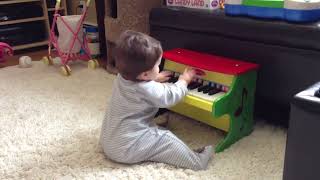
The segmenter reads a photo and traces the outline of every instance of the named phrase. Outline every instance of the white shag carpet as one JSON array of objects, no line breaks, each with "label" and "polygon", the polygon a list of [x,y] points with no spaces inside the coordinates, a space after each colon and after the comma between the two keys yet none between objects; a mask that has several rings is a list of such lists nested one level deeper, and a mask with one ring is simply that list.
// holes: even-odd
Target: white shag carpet
[{"label": "white shag carpet", "polygon": [[[282,179],[286,134],[285,130],[259,123],[251,135],[239,141],[224,152],[216,154],[205,171],[195,171],[176,168],[166,164],[149,162],[133,165],[125,165],[112,162],[105,157],[98,142],[99,134],[107,100],[110,96],[112,83],[114,77],[102,69],[93,70],[87,69],[84,63],[76,63],[71,66],[73,72],[70,77],[63,77],[59,72],[59,66],[48,67],[40,62],[33,62],[32,68],[21,69],[16,66],[0,69],[0,179],[112,179],[179,179],[242,180]],[[223,137],[222,133],[210,127],[176,114],[170,114],[169,128],[179,137],[193,148],[209,144],[215,144]]]}]

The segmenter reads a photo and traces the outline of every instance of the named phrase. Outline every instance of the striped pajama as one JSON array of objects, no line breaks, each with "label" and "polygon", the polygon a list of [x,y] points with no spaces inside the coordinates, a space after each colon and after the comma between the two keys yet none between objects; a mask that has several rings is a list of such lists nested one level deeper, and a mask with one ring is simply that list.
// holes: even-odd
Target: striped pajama
[{"label": "striped pajama", "polygon": [[139,83],[126,80],[118,74],[113,86],[113,91],[101,130],[100,142],[107,157],[113,161],[130,164],[147,161],[152,161],[170,164],[179,167],[197,170],[201,170],[206,168],[213,150],[211,146],[206,147],[202,153],[198,153],[193,151],[184,143],[168,130],[161,129],[154,123],[153,119],[159,108],[166,108],[174,105],[180,101],[187,93],[187,86],[183,81],[179,81],[174,84],[160,83],[153,81]]}]

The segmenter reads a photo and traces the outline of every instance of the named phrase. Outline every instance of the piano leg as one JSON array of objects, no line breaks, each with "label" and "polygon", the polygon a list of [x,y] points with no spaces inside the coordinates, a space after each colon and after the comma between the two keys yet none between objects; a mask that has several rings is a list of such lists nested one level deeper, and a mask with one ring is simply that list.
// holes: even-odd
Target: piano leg
[{"label": "piano leg", "polygon": [[243,137],[249,135],[253,130],[253,122],[254,124],[253,115],[254,101],[256,82],[256,71],[252,71],[237,77],[232,84],[231,88],[229,98],[222,99],[215,104],[213,110],[213,116],[218,117],[227,114],[230,116],[230,123],[229,130],[227,135],[216,147],[216,152],[220,152],[227,148],[234,143]]}]

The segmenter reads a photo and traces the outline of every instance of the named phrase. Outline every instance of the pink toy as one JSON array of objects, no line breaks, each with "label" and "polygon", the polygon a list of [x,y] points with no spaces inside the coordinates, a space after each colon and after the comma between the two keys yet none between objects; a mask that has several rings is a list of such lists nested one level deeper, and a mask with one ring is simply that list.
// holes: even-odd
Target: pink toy
[{"label": "pink toy", "polygon": [[5,61],[4,58],[5,55],[11,56],[13,55],[13,51],[12,47],[5,43],[0,42],[0,62],[4,62]]},{"label": "pink toy", "polygon": [[[88,7],[89,9],[90,0],[88,0],[84,5],[83,11],[81,15],[63,16],[59,15],[60,3],[61,0],[57,0],[55,8],[53,21],[51,27],[49,41],[48,57],[43,58],[44,63],[48,65],[53,65],[53,51],[55,51],[55,56],[60,57],[61,63],[62,64],[61,71],[63,75],[68,76],[71,74],[71,69],[68,65],[69,61],[74,61],[79,60],[88,61],[88,67],[94,69],[100,65],[96,59],[91,59],[91,55],[86,38],[83,38],[83,23],[87,15]],[[57,25],[59,36],[55,35],[55,26]]]}]

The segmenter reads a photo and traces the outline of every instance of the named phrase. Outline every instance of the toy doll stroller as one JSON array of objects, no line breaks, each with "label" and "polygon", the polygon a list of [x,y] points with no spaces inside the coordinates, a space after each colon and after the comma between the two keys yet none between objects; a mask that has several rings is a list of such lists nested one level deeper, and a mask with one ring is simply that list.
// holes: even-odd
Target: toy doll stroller
[{"label": "toy doll stroller", "polygon": [[[83,31],[82,26],[88,10],[90,2],[89,0],[85,3],[82,14],[80,15],[62,16],[58,13],[60,8],[60,0],[56,0],[54,15],[51,27],[48,48],[48,56],[43,57],[43,62],[48,65],[53,65],[53,51],[56,56],[60,57],[62,66],[61,67],[61,73],[66,76],[69,76],[71,73],[71,69],[68,64],[70,61],[74,61],[79,60],[88,61],[88,68],[94,69],[100,65],[96,59],[91,59],[91,55],[86,38],[83,37]],[[55,30],[56,24],[58,31],[58,36],[56,35]]]},{"label": "toy doll stroller", "polygon": [[4,58],[6,55],[11,56],[13,55],[13,50],[11,46],[5,43],[1,42],[0,43],[0,63],[5,62],[5,59]]}]

